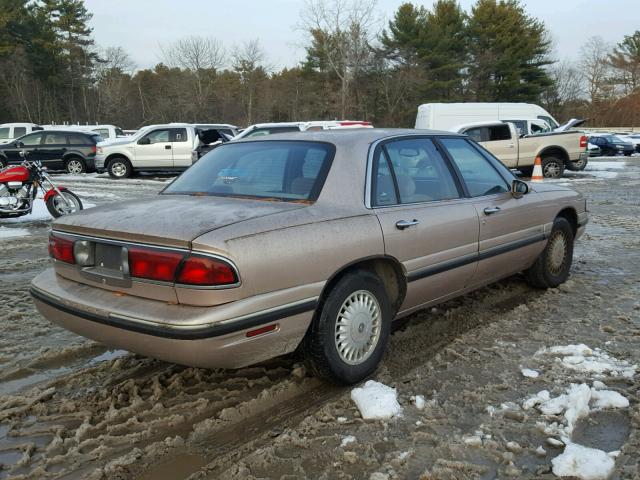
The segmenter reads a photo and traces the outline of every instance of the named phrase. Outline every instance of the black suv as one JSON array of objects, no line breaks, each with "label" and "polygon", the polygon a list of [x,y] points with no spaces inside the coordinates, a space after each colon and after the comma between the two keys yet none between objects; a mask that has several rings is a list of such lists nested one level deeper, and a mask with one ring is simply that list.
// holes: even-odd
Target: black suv
[{"label": "black suv", "polygon": [[601,149],[601,154],[605,156],[614,156],[619,154],[623,154],[626,156],[630,156],[635,150],[635,146],[629,142],[625,142],[616,136],[614,135],[601,135],[599,136],[590,136],[588,140],[589,143],[596,145]]},{"label": "black suv", "polygon": [[74,131],[44,130],[25,135],[7,144],[0,145],[0,168],[10,164],[20,164],[24,159],[41,161],[50,170],[64,170],[69,173],[76,174],[95,171],[95,164],[96,144],[104,139],[96,133]]}]

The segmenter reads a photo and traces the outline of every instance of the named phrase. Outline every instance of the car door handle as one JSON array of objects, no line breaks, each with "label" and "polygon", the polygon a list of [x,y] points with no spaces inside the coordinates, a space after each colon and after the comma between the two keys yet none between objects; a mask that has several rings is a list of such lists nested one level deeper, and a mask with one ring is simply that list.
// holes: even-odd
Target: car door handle
[{"label": "car door handle", "polygon": [[418,223],[420,222],[416,219],[412,219],[414,220],[399,220],[396,224],[396,228],[400,229],[398,230],[403,230],[409,227],[420,224]]},{"label": "car door handle", "polygon": [[165,145],[165,149],[167,149],[167,150],[172,148],[171,145]]},{"label": "car door handle", "polygon": [[491,214],[497,213],[501,211],[500,207],[488,207],[484,209],[485,216],[486,215],[493,215]]}]

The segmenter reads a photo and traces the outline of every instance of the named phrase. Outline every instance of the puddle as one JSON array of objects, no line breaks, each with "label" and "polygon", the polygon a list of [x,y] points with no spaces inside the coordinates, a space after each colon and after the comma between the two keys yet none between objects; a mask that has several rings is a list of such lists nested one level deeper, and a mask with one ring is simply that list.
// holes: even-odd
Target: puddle
[{"label": "puddle", "polygon": [[574,430],[572,437],[572,441],[581,445],[602,450],[608,452],[619,450],[625,444],[630,432],[630,421],[628,417],[625,413],[614,411],[601,411],[591,413],[588,417],[579,421]]},{"label": "puddle", "polygon": [[193,473],[197,471],[209,462],[206,458],[196,455],[185,453],[185,454],[173,457],[170,461],[159,463],[137,478],[137,480],[176,480],[186,478]]}]

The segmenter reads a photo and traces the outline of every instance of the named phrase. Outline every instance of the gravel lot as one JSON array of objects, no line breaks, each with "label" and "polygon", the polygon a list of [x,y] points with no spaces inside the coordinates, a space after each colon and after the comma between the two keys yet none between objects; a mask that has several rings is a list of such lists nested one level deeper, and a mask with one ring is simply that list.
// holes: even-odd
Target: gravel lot
[{"label": "gravel lot", "polygon": [[[640,365],[640,215],[640,157],[591,160],[587,172],[571,173],[559,181],[587,194],[591,215],[586,234],[576,246],[572,276],[564,286],[547,291],[532,290],[517,276],[414,316],[393,334],[387,356],[373,379],[396,388],[403,415],[387,420],[363,420],[350,396],[351,389],[337,387],[307,376],[295,355],[235,371],[193,369],[177,366],[115,350],[58,328],[38,316],[28,294],[29,281],[48,265],[46,237],[51,222],[44,217],[0,224],[0,478],[185,479],[310,478],[374,479],[554,478],[551,460],[563,452],[556,429],[563,424],[562,414],[544,414],[536,408],[524,408],[524,400],[545,389],[553,397],[566,393],[571,384],[602,382],[631,401],[629,407],[592,411],[574,423],[571,441],[608,452],[618,451],[613,478],[638,478],[640,443],[640,385],[635,377],[609,371],[599,374],[574,367],[563,355],[538,352],[545,347],[585,344],[597,354]],[[170,178],[144,177],[115,183],[104,176],[62,177],[57,178],[90,205],[154,195]],[[540,372],[536,379],[522,375],[522,367]],[[420,409],[411,398],[422,394],[426,404]]]}]

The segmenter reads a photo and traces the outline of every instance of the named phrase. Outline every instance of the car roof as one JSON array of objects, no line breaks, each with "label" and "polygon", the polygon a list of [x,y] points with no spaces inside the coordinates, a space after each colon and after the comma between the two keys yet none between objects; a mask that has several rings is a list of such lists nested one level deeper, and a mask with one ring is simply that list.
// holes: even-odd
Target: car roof
[{"label": "car roof", "polygon": [[355,143],[362,143],[369,144],[387,138],[410,135],[415,136],[454,136],[466,138],[459,134],[453,132],[421,129],[381,128],[367,128],[357,129],[339,129],[297,132],[276,133],[266,136],[244,138],[232,143],[285,140],[326,142],[341,146],[351,145]]}]

